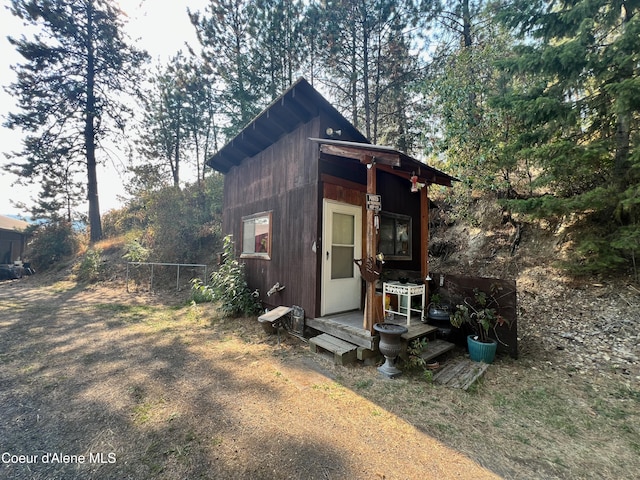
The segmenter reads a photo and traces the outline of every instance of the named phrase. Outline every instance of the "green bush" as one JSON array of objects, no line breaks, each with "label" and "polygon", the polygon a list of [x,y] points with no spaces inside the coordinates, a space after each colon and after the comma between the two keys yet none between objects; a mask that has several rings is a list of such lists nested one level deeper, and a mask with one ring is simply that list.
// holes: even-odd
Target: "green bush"
[{"label": "green bush", "polygon": [[197,304],[201,303],[212,302],[214,301],[214,295],[211,286],[206,284],[200,279],[196,278],[191,280],[191,300]]},{"label": "green bush", "polygon": [[135,239],[128,242],[125,247],[126,252],[122,257],[129,262],[146,262],[149,257],[150,253],[148,249],[141,244],[137,239]]},{"label": "green bush", "polygon": [[72,224],[68,222],[51,222],[46,224],[41,224],[30,227],[27,232],[30,238],[25,256],[25,260],[30,262],[36,270],[45,270],[66,257],[69,257],[77,252],[79,245],[79,240],[78,235],[74,232]]},{"label": "green bush", "polygon": [[78,280],[86,282],[92,282],[98,279],[103,270],[102,253],[101,249],[89,249],[84,255],[80,264],[79,265],[76,273]]},{"label": "green bush", "polygon": [[234,256],[234,245],[231,236],[225,236],[224,241],[224,264],[210,276],[210,285],[205,285],[198,281],[192,282],[192,301],[214,301],[219,302],[222,311],[231,316],[249,316],[258,314],[262,308],[255,292],[252,292],[247,283],[244,267]]}]

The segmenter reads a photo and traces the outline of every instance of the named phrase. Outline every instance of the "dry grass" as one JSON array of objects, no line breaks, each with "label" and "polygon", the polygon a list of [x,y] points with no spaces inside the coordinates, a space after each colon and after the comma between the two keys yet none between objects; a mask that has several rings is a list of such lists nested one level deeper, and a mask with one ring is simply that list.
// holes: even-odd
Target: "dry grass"
[{"label": "dry grass", "polygon": [[406,375],[394,381],[381,378],[374,367],[340,368],[310,354],[304,343],[286,335],[279,347],[275,337],[266,337],[254,319],[224,319],[209,305],[190,305],[176,295],[127,294],[121,285],[81,287],[68,280],[39,285],[36,277],[0,286],[0,394],[2,450],[18,454],[57,452],[65,454],[116,453],[114,464],[0,464],[0,478],[406,478],[491,478],[492,472],[505,478],[628,478],[640,470],[640,388],[618,373],[582,375],[538,357],[530,345],[518,361],[504,358],[491,367],[482,382],[469,393],[427,383],[421,375]]}]

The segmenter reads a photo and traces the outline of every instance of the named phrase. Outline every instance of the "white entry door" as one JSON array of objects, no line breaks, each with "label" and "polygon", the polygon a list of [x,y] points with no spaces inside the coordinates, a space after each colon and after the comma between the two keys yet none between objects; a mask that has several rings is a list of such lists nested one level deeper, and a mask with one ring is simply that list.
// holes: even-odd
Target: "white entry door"
[{"label": "white entry door", "polygon": [[326,315],[360,308],[361,300],[361,279],[358,266],[352,260],[361,258],[362,250],[362,214],[361,207],[337,202],[325,199],[323,203],[322,274],[321,314]]}]

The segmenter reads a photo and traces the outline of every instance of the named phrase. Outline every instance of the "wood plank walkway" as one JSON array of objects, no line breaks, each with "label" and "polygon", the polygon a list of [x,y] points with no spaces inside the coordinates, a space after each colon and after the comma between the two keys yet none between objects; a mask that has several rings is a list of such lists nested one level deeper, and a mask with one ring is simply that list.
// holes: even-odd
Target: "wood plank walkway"
[{"label": "wood plank walkway", "polygon": [[433,381],[438,384],[448,386],[452,388],[460,388],[466,391],[473,384],[484,375],[489,366],[485,363],[474,362],[467,358],[459,358],[450,361],[439,370],[433,377]]}]

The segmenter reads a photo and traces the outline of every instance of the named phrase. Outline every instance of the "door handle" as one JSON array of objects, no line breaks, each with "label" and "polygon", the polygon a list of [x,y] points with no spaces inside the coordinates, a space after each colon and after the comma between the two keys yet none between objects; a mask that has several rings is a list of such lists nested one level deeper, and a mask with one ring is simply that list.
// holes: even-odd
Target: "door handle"
[{"label": "door handle", "polygon": [[327,251],[326,254],[326,258],[328,261],[329,258],[329,254],[330,256],[329,251]]}]

